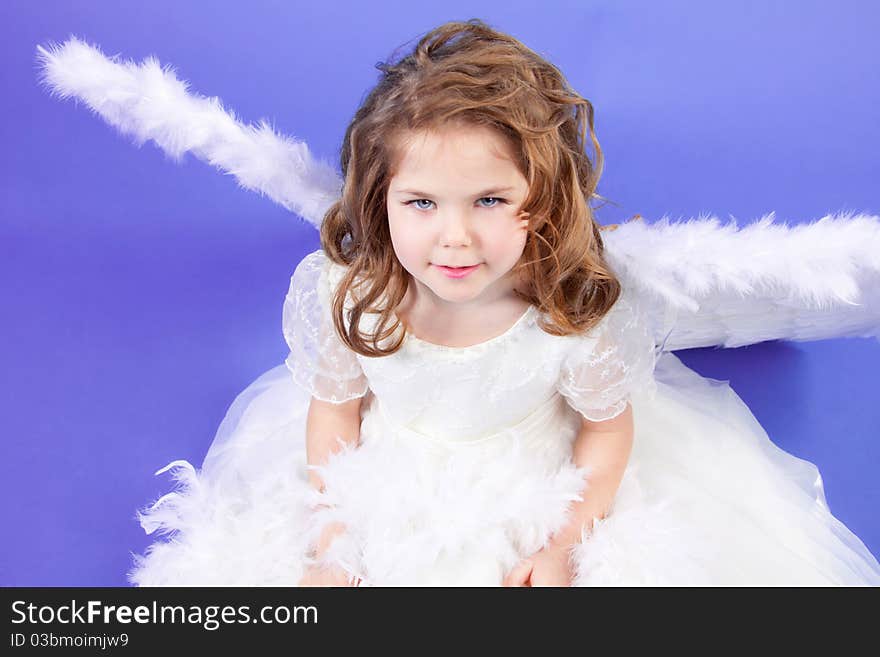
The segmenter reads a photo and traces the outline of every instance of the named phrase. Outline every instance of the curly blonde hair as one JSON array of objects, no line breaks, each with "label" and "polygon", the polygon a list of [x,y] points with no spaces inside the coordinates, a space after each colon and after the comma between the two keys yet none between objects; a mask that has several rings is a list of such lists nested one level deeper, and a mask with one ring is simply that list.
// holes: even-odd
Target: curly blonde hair
[{"label": "curly blonde hair", "polygon": [[[588,200],[594,198],[604,159],[593,129],[593,106],[573,90],[555,66],[511,36],[495,30],[477,18],[462,22],[448,22],[426,33],[411,52],[394,63],[386,62],[375,65],[383,74],[357,110],[346,131],[341,151],[341,167],[344,179],[343,195],[326,212],[320,233],[322,247],[330,260],[348,268],[331,302],[334,325],[343,342],[355,352],[372,357],[390,355],[401,347],[406,333],[384,348],[379,343],[399,331],[400,321],[393,312],[402,301],[412,278],[393,253],[385,199],[399,156],[394,147],[398,136],[413,131],[438,129],[457,123],[491,127],[506,138],[530,190],[520,209],[529,219],[525,249],[513,272],[524,284],[515,294],[542,312],[541,329],[556,336],[587,332],[608,312],[620,296],[620,283],[606,263],[600,225],[595,220]],[[379,313],[375,333],[362,334],[359,321],[364,313]],[[344,302],[351,289],[358,289],[348,316],[349,326],[343,320]],[[587,130],[595,152],[595,165],[586,154]]]}]

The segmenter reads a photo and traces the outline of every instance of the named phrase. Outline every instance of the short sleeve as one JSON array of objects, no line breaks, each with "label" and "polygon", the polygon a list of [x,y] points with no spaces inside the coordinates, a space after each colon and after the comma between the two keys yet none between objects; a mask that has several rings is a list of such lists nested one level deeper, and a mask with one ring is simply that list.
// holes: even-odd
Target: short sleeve
[{"label": "short sleeve", "polygon": [[331,314],[331,292],[338,283],[344,268],[331,261],[321,249],[309,254],[300,262],[291,278],[283,309],[283,334],[290,351],[285,362],[295,381],[315,398],[332,403],[341,403],[365,395],[368,389],[368,383],[354,352],[345,345],[336,333]]},{"label": "short sleeve", "polygon": [[593,421],[603,421],[615,417],[625,410],[632,391],[642,387],[648,390],[655,390],[654,371],[657,354],[653,334],[646,318],[633,298],[622,295],[595,327],[583,335],[571,336],[571,343],[562,361],[557,389],[574,409],[587,419]]}]

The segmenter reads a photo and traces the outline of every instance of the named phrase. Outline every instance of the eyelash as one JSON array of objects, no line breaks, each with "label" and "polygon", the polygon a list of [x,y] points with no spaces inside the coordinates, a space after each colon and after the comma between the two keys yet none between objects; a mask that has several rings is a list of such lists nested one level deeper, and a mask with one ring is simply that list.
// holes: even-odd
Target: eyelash
[{"label": "eyelash", "polygon": [[[510,203],[505,199],[500,197],[481,197],[478,201],[489,199],[499,201],[499,203],[496,203],[490,206],[481,206],[485,209],[493,209],[497,207],[501,204],[506,204]],[[407,206],[411,206],[418,210],[423,212],[428,210],[428,208],[420,208],[412,204],[416,203],[420,201],[428,201],[434,203],[428,199],[414,199],[403,204]]]}]

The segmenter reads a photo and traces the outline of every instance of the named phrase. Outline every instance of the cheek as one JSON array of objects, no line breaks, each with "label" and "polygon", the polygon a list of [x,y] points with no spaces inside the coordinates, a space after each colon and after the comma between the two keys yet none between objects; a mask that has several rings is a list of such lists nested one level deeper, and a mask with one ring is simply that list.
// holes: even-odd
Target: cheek
[{"label": "cheek", "polygon": [[398,258],[404,265],[413,261],[423,259],[424,246],[420,237],[420,232],[409,229],[405,223],[397,221],[389,216],[389,229],[393,247]]},{"label": "cheek", "polygon": [[484,244],[488,245],[491,256],[494,260],[508,264],[514,264],[520,257],[524,249],[527,237],[526,230],[517,227],[515,223],[511,222],[494,228],[491,234],[487,235]]}]

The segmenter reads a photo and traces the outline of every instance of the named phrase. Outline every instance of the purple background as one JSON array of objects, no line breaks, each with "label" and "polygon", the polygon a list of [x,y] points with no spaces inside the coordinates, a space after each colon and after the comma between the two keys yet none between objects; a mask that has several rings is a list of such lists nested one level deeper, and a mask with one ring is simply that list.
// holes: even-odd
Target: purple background
[{"label": "purple background", "polygon": [[[170,478],[152,473],[175,458],[199,464],[226,409],[237,393],[287,355],[280,329],[281,306],[290,275],[303,255],[319,247],[317,232],[304,222],[190,157],[177,166],[150,143],[139,150],[80,105],[52,98],[37,84],[35,46],[75,35],[138,62],[150,53],[173,65],[198,93],[219,96],[247,122],[268,117],[280,131],[305,139],[317,155],[335,164],[346,124],[378,73],[373,66],[402,44],[445,20],[480,17],[550,58],[597,108],[596,127],[607,161],[599,192],[619,205],[602,208],[599,220],[610,224],[640,212],[648,221],[712,213],[747,223],[772,210],[788,222],[808,221],[841,209],[880,214],[878,195],[878,7],[871,2],[556,2],[535,11],[535,2],[444,2],[439,9],[413,2],[357,3],[110,1],[76,3],[7,1],[0,5],[3,94],[0,259],[3,309],[0,394],[3,416],[1,585],[124,585],[131,552],[141,552],[151,541],[135,521],[133,511],[171,489]],[[864,338],[805,344],[766,343],[733,350],[691,350],[678,355],[701,374],[730,381],[778,445],[820,466],[832,511],[876,553],[880,553],[880,507],[877,373],[880,368],[880,344]]]}]

